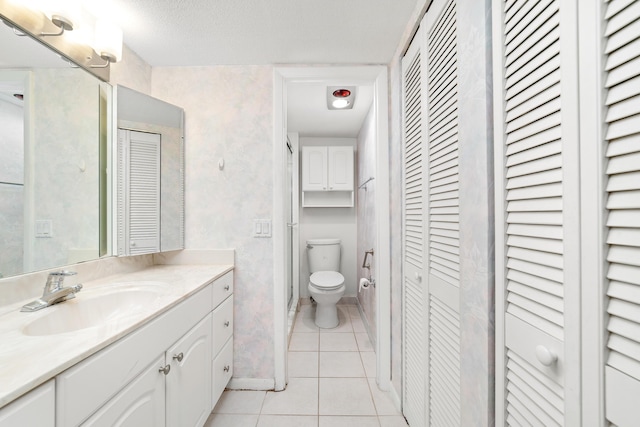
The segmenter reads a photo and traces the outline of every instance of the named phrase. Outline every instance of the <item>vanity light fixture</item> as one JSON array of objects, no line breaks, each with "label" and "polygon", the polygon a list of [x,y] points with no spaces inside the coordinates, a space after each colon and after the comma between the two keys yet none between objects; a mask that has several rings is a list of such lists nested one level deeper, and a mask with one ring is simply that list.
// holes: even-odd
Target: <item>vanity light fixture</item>
[{"label": "vanity light fixture", "polygon": [[95,68],[107,67],[111,63],[119,62],[122,58],[123,31],[119,27],[105,20],[100,19],[96,22],[95,33],[95,38],[93,47],[100,57],[106,61],[106,64],[102,65],[93,65],[90,67]]},{"label": "vanity light fixture", "polygon": [[54,25],[60,29],[60,31],[55,33],[40,32],[40,37],[55,36],[61,36],[66,31],[72,31],[77,25],[80,20],[79,16],[81,12],[81,6],[79,0],[60,0],[53,2],[42,2],[42,7],[45,14]]},{"label": "vanity light fixture", "polygon": [[351,86],[345,87],[329,86],[331,87],[327,87],[327,106],[329,110],[337,110],[352,109],[354,104],[355,96],[355,87]]}]

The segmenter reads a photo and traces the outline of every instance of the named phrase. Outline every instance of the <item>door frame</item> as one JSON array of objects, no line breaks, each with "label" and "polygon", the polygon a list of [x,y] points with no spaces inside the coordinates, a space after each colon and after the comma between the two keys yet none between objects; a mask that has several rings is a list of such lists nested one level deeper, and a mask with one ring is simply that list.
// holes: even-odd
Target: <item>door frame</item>
[{"label": "door frame", "polygon": [[273,96],[274,101],[273,170],[273,189],[274,309],[274,378],[276,391],[283,390],[286,385],[287,363],[287,344],[286,257],[285,200],[286,158],[281,147],[287,132],[287,85],[296,82],[322,82],[342,84],[372,84],[374,88],[373,104],[376,130],[376,206],[382,207],[376,210],[377,225],[375,254],[378,261],[376,294],[376,363],[377,367],[376,380],[381,390],[389,390],[391,383],[391,346],[390,287],[391,280],[390,261],[390,211],[383,208],[389,206],[390,195],[389,180],[388,78],[386,66],[361,66],[330,66],[274,67]]}]

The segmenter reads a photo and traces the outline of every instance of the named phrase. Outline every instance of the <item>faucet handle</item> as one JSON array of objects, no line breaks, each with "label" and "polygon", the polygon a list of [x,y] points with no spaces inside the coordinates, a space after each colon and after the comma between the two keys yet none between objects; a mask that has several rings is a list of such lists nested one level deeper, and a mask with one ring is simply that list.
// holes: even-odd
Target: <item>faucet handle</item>
[{"label": "faucet handle", "polygon": [[77,272],[65,270],[61,270],[59,271],[51,272],[50,271],[49,276],[72,276],[77,274]]}]

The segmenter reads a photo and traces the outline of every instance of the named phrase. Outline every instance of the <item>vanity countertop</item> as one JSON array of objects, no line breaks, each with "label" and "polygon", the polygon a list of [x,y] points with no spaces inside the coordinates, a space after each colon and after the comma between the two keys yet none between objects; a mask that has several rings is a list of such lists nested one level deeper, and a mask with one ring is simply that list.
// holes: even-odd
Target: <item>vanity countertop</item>
[{"label": "vanity countertop", "polygon": [[[83,284],[83,289],[72,299],[55,306],[29,313],[20,312],[21,306],[30,301],[24,301],[14,306],[12,310],[3,310],[0,317],[0,402],[2,407],[24,394],[157,317],[232,269],[234,265],[154,265],[139,271],[114,275],[82,283],[82,277],[75,276],[64,285]],[[142,305],[135,306],[125,315],[117,315],[106,323],[69,332],[40,335],[29,332],[29,326],[36,324],[39,319],[68,304],[80,304],[89,299],[116,292],[116,290],[126,291],[122,294],[125,299],[127,291],[152,290],[154,296]],[[41,295],[34,295],[34,300]]]}]

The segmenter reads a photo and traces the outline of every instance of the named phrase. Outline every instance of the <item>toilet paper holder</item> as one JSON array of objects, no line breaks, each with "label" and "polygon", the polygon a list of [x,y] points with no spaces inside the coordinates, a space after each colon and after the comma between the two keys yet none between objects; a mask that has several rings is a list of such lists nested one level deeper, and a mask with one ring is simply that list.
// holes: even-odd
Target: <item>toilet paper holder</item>
[{"label": "toilet paper holder", "polygon": [[[368,279],[361,279],[359,289],[360,290],[369,286],[370,285],[374,287],[375,287],[375,279],[372,278],[371,273],[371,267],[370,263],[367,263],[368,257],[374,255],[374,249],[370,249],[370,250],[365,251],[364,259],[363,261],[362,268],[365,268],[369,270]],[[365,280],[366,284],[363,285],[362,281]]]}]

